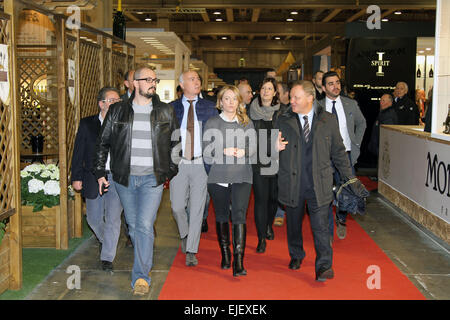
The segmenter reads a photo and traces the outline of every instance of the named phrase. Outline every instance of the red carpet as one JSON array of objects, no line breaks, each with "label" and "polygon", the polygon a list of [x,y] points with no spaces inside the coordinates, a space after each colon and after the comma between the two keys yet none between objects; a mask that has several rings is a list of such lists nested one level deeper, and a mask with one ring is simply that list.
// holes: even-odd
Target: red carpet
[{"label": "red carpet", "polygon": [[[211,203],[208,219],[209,231],[202,234],[198,256],[199,265],[195,267],[185,267],[185,254],[179,250],[168,275],[159,297],[162,300],[317,300],[334,300],[338,299],[351,300],[372,300],[379,299],[392,300],[425,299],[421,293],[370,238],[354,219],[349,216],[347,239],[339,240],[335,235],[333,247],[333,268],[335,272],[335,278],[322,283],[315,281],[314,263],[315,254],[309,220],[306,214],[303,225],[304,247],[306,256],[299,270],[295,271],[288,269],[289,258],[287,246],[286,227],[274,227],[275,240],[267,241],[267,251],[263,254],[256,254],[257,237],[253,215],[253,195],[250,200],[247,221],[247,244],[244,265],[249,275],[242,277],[232,277],[232,269],[226,270],[219,269],[221,257],[215,230],[215,218]],[[369,289],[367,283],[373,284],[373,271],[369,266],[378,266],[380,271],[380,289]],[[368,189],[376,188],[376,184],[368,179],[360,179],[366,184]]]}]

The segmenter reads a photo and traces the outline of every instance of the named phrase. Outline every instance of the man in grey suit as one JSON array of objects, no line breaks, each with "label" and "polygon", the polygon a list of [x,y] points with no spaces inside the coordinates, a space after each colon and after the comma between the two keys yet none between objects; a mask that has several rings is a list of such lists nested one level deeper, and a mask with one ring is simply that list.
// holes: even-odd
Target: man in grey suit
[{"label": "man in grey suit", "polygon": [[[341,96],[341,84],[339,76],[336,72],[331,71],[324,74],[322,80],[323,91],[325,92],[325,99],[319,100],[318,104],[322,106],[325,111],[335,114],[339,125],[339,130],[347,153],[351,162],[353,174],[355,174],[354,166],[360,154],[360,149],[366,127],[366,121],[356,101],[347,97]],[[336,214],[336,222],[337,228],[336,232],[339,239],[345,239],[347,231],[346,224],[346,220],[347,212],[339,210]],[[332,237],[334,230],[333,222],[332,205],[330,205],[329,214],[329,226]],[[338,171],[335,169],[334,176],[336,183],[340,183],[341,179]]]}]

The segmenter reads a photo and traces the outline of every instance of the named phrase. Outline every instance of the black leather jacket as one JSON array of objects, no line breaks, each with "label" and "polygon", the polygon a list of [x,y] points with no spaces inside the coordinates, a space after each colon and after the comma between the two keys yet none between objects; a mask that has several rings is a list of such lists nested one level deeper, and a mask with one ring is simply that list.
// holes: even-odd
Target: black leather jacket
[{"label": "black leather jacket", "polygon": [[[94,166],[95,175],[97,179],[105,176],[105,165],[107,160],[108,150],[110,153],[110,166],[114,181],[128,187],[128,182],[130,173],[131,151],[132,128],[134,116],[132,104],[134,97],[134,92],[129,100],[116,103],[111,105],[103,123],[97,142],[96,155]],[[171,156],[172,150],[179,141],[171,141],[172,133],[179,128],[178,121],[175,116],[173,107],[160,101],[156,94],[152,99],[153,108],[150,115],[153,159],[153,168],[158,186],[178,173],[178,167],[172,160]]]}]

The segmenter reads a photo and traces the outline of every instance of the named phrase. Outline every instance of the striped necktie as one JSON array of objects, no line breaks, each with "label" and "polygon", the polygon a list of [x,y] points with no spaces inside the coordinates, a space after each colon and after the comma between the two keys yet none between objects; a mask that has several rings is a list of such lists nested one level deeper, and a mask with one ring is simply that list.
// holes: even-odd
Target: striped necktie
[{"label": "striped necktie", "polygon": [[308,143],[310,134],[310,129],[308,120],[308,116],[306,115],[304,116],[303,117],[304,121],[303,130],[303,134],[306,142]]},{"label": "striped necktie", "polygon": [[192,160],[192,159],[194,155],[194,108],[193,104],[194,100],[188,100],[189,104],[190,104],[188,114],[187,124],[186,131],[185,155],[186,160]]}]

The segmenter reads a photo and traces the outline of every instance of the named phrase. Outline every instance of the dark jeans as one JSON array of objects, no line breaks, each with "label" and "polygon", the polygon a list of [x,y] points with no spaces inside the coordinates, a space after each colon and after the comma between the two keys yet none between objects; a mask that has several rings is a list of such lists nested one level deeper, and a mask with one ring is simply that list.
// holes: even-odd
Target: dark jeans
[{"label": "dark jeans", "polygon": [[[333,203],[331,203],[329,207],[329,231],[332,236],[334,235],[334,230],[333,207]],[[347,222],[346,221],[346,218],[348,213],[345,211],[336,210],[336,219],[343,223]],[[339,173],[335,166],[333,164],[333,168],[334,172],[333,175],[335,183],[339,183],[340,185],[341,178]],[[350,152],[347,152],[350,162],[351,164],[351,157]],[[355,176],[355,170],[353,166],[351,166],[352,170],[352,172]]]},{"label": "dark jeans", "polygon": [[277,177],[269,176],[263,176],[256,172],[253,175],[254,204],[254,211],[255,221],[258,237],[258,239],[262,239],[266,237],[267,227],[273,224],[278,207],[278,196]]},{"label": "dark jeans", "polygon": [[305,209],[305,201],[307,203],[314,241],[314,245],[316,253],[315,267],[316,273],[321,269],[327,269],[332,267],[332,249],[330,243],[330,236],[328,230],[328,205],[318,207],[315,195],[307,196],[300,194],[298,205],[297,207],[286,207],[286,218],[288,245],[289,254],[291,258],[302,259],[305,257],[305,252],[303,248],[302,225]]},{"label": "dark jeans", "polygon": [[208,183],[208,191],[212,200],[216,217],[216,222],[223,223],[229,222],[230,218],[230,202],[231,204],[231,219],[233,224],[246,224],[246,216],[251,190],[251,184],[247,183],[236,183],[230,184],[227,188],[213,183]]}]

